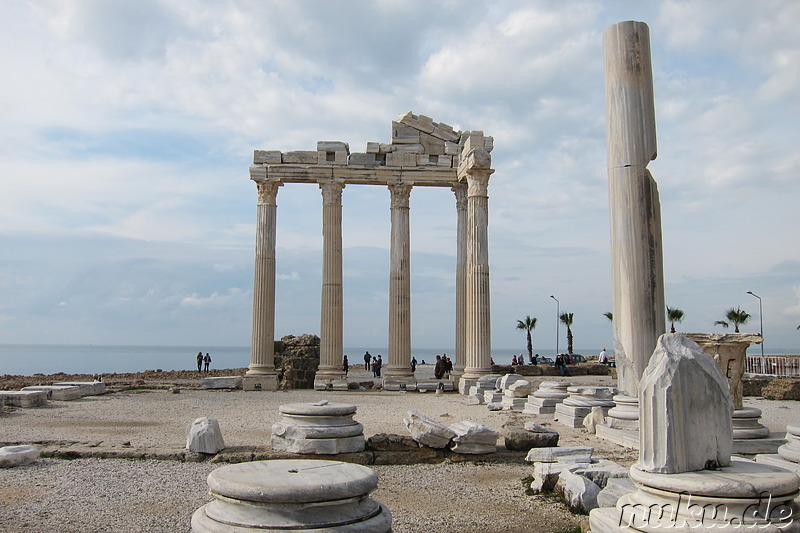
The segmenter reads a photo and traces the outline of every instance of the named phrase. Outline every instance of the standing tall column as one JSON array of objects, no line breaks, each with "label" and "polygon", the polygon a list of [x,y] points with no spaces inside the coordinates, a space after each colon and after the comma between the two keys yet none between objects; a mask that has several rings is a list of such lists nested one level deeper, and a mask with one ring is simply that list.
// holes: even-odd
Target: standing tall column
[{"label": "standing tall column", "polygon": [[452,188],[456,198],[457,222],[457,248],[455,288],[456,292],[455,319],[455,359],[453,376],[455,381],[459,380],[465,369],[466,337],[466,287],[467,265],[467,184],[458,182]]},{"label": "standing tall column", "polygon": [[384,380],[413,381],[414,377],[410,367],[411,351],[411,311],[410,256],[409,205],[411,185],[403,184],[388,185],[391,196],[391,233],[390,266],[388,359]]},{"label": "standing tall column", "polygon": [[276,181],[257,181],[258,201],[256,226],[255,265],[251,354],[251,361],[243,381],[243,390],[277,390],[278,386],[274,360],[275,285],[276,216],[277,212],[276,198],[278,189],[282,184]]},{"label": "standing tall column", "polygon": [[660,337],[665,331],[665,315],[660,207],[657,185],[647,168],[648,162],[656,158],[655,110],[648,26],[643,22],[627,21],[610,26],[604,34],[608,172],[609,188],[612,267],[613,319],[615,334],[615,353],[618,375],[618,387],[626,396],[638,396],[639,382]]},{"label": "standing tall column", "polygon": [[320,365],[315,377],[315,389],[326,388],[331,381],[345,379],[342,363],[343,355],[343,299],[342,276],[342,192],[345,183],[334,181],[327,181],[319,184],[323,199],[323,264],[321,308]]},{"label": "standing tall column", "polygon": [[465,175],[468,187],[467,198],[467,263],[466,296],[466,348],[464,379],[474,379],[491,372],[490,294],[489,286],[488,239],[488,181],[491,171],[478,171],[472,170]]}]

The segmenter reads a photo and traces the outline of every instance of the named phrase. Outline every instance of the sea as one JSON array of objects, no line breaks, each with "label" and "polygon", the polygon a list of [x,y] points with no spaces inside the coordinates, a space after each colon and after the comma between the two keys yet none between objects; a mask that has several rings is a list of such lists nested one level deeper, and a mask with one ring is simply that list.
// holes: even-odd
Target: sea
[{"label": "sea", "polygon": [[[0,344],[0,374],[15,375],[52,374],[60,372],[72,374],[99,374],[141,372],[148,370],[196,370],[196,356],[198,352],[209,353],[212,358],[211,368],[240,368],[249,366],[250,346],[211,346],[201,345],[169,346],[146,345],[54,344]],[[344,353],[348,355],[351,366],[362,362],[365,351],[375,356],[381,354],[386,362],[388,351],[386,347],[376,346],[345,347]],[[434,364],[436,355],[449,354],[452,358],[453,348],[416,348],[411,351],[419,364]],[[527,360],[527,352],[524,348],[520,350],[510,349],[492,349],[492,358],[496,364],[510,364],[513,356],[525,353]],[[555,358],[555,350],[534,348],[534,352],[544,357]],[[791,350],[780,350],[770,349],[768,355],[787,355],[800,353],[797,349]],[[586,356],[596,356],[601,348],[574,350]],[[748,354],[760,355],[760,348],[755,346],[748,349]]]}]

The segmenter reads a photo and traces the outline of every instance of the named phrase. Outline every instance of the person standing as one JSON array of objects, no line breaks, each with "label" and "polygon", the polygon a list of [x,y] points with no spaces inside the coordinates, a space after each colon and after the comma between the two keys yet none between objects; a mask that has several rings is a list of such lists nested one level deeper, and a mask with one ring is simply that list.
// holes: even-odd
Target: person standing
[{"label": "person standing", "polygon": [[346,376],[347,376],[349,369],[348,355],[347,357],[346,353],[343,357],[343,370]]},{"label": "person standing", "polygon": [[204,360],[202,352],[198,352],[197,358],[196,359],[198,372],[201,372]]},{"label": "person standing", "polygon": [[435,379],[442,379],[445,372],[445,364],[441,357],[442,356],[437,355],[434,370]]},{"label": "person standing", "polygon": [[372,358],[368,351],[367,350],[363,357],[365,365],[365,370],[368,371],[370,370],[370,363]]},{"label": "person standing", "polygon": [[204,366],[205,373],[209,371],[209,367],[212,360],[210,354],[208,353],[207,352],[203,360],[205,365]]},{"label": "person standing", "polygon": [[379,353],[377,360],[376,366],[377,370],[377,377],[381,377],[382,359],[381,353],[380,355]]},{"label": "person standing", "polygon": [[566,375],[567,376],[571,376],[571,373],[567,365],[567,361],[564,355],[558,354],[555,360],[555,365],[558,369],[562,377]]},{"label": "person standing", "polygon": [[414,374],[417,363],[417,361],[415,357],[412,357],[411,364],[411,366],[412,374],[413,372]]}]

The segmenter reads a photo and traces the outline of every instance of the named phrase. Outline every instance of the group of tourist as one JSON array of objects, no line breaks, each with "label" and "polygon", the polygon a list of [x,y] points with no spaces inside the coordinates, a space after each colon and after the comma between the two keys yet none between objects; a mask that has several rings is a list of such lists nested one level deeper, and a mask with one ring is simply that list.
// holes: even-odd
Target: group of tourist
[{"label": "group of tourist", "polygon": [[202,352],[198,352],[196,359],[198,373],[203,371],[208,372],[210,364],[212,360],[209,354],[210,353],[206,353],[204,357]]},{"label": "group of tourist", "polygon": [[444,354],[441,356],[436,354],[436,362],[434,368],[434,375],[436,379],[443,379],[451,373],[453,369],[453,364],[450,358],[449,358]]}]

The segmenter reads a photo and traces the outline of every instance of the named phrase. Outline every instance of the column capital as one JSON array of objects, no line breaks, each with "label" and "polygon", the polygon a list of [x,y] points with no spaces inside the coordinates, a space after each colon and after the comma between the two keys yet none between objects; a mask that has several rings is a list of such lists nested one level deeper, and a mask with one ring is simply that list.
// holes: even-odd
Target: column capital
[{"label": "column capital", "polygon": [[466,211],[467,207],[467,192],[468,187],[466,183],[462,182],[456,182],[450,189],[455,193],[456,201],[456,207],[457,211]]},{"label": "column capital", "polygon": [[341,181],[325,181],[323,182],[319,182],[319,187],[322,193],[324,205],[341,205],[342,201],[342,192],[345,187],[345,183]]},{"label": "column capital", "polygon": [[258,197],[258,204],[276,205],[276,199],[278,188],[283,185],[280,181],[256,181]]},{"label": "column capital", "polygon": [[488,188],[489,178],[493,170],[487,170],[485,171],[471,171],[466,173],[467,195],[469,197],[488,197]]},{"label": "column capital", "polygon": [[392,184],[388,185],[391,196],[391,209],[400,208],[409,209],[409,204],[410,194],[412,186],[408,184]]}]

